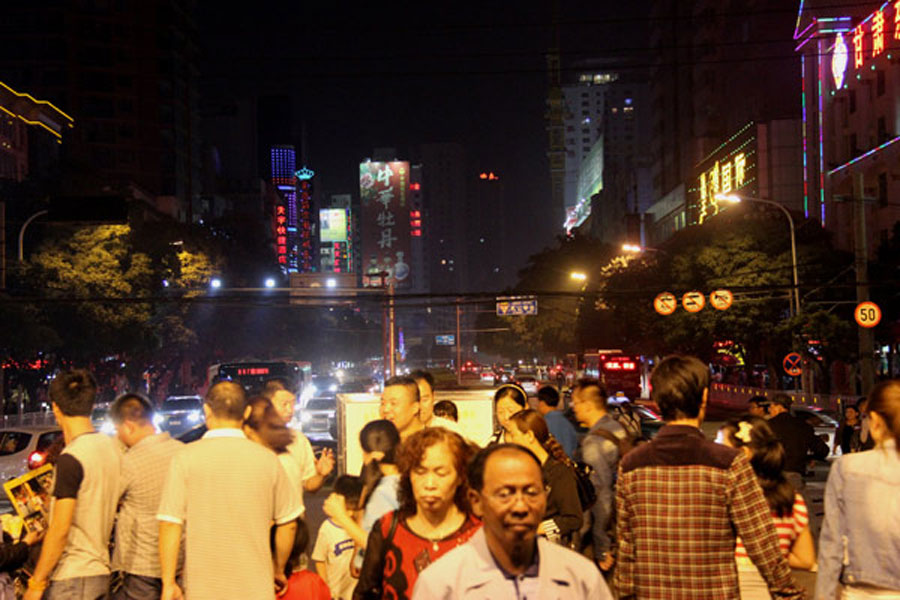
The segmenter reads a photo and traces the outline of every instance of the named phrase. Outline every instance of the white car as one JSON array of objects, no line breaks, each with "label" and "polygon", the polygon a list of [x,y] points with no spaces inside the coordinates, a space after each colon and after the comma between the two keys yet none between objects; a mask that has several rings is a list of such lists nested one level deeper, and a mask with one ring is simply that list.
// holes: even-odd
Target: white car
[{"label": "white car", "polygon": [[59,425],[46,425],[44,426],[28,426],[10,427],[0,431],[0,482],[4,482],[17,477],[46,463],[51,445],[63,435]]}]

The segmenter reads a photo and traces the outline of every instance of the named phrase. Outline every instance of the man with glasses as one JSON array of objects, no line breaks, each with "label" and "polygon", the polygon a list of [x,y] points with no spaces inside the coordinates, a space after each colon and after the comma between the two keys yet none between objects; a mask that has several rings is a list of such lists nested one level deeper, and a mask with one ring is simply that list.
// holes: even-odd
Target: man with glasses
[{"label": "man with glasses", "polygon": [[540,462],[528,449],[512,444],[499,444],[484,449],[477,454],[468,468],[470,496],[474,513],[483,520],[483,527],[465,544],[451,551],[420,573],[413,592],[413,600],[464,598],[515,598],[519,600],[533,600],[549,597],[612,599],[610,592],[596,567],[587,558],[538,536],[537,530],[545,511],[547,498]]}]

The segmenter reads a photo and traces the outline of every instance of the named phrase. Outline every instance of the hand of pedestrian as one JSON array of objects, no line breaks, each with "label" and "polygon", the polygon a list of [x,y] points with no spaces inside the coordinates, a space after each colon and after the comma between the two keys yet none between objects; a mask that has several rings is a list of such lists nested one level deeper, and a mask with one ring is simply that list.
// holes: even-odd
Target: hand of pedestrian
[{"label": "hand of pedestrian", "polygon": [[21,541],[25,543],[29,546],[33,546],[35,544],[39,542],[43,539],[45,535],[45,531],[29,531],[24,536]]},{"label": "hand of pedestrian", "polygon": [[274,578],[274,585],[276,596],[282,596],[287,593],[288,587],[287,580],[283,573],[276,572]]},{"label": "hand of pedestrian", "polygon": [[42,590],[27,588],[23,596],[23,600],[41,600],[44,591]]},{"label": "hand of pedestrian", "polygon": [[183,592],[177,583],[172,582],[171,584],[164,583],[162,589],[161,600],[183,600],[184,598]]},{"label": "hand of pedestrian", "polygon": [[319,475],[326,476],[334,469],[335,463],[335,459],[333,451],[328,448],[324,448],[316,462],[316,470]]}]

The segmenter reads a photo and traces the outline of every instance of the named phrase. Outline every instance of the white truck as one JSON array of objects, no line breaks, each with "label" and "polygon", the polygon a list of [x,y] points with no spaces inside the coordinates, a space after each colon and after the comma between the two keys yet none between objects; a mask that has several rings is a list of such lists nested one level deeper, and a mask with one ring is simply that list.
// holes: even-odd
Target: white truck
[{"label": "white truck", "polygon": [[[362,452],[359,441],[359,433],[366,423],[379,419],[379,407],[380,399],[377,394],[361,393],[339,393],[337,397],[338,457],[338,472],[359,475],[362,465]],[[449,391],[435,390],[435,401],[449,400],[456,404],[459,415],[459,428],[469,440],[481,446],[486,445],[492,436],[495,426],[493,402],[493,389]]]}]

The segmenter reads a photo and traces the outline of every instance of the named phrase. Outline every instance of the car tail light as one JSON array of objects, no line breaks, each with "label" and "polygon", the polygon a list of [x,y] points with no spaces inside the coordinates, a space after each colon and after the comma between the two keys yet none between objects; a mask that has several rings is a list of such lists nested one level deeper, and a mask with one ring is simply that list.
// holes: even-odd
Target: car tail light
[{"label": "car tail light", "polygon": [[43,465],[46,459],[46,454],[36,451],[29,455],[27,462],[29,470],[33,470]]}]

